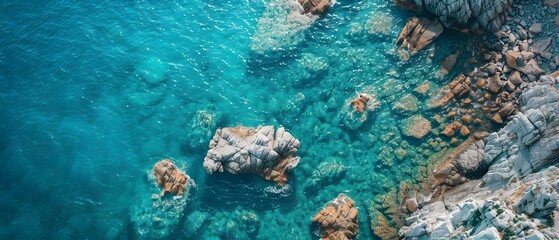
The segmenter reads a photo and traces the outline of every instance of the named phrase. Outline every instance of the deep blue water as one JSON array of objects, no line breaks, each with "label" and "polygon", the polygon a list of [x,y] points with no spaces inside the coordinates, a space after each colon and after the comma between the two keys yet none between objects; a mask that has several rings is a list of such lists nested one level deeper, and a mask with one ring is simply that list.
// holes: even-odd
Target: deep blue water
[{"label": "deep blue water", "polygon": [[[394,102],[425,80],[432,81],[432,90],[449,80],[434,77],[439,60],[457,48],[461,40],[454,34],[444,34],[433,47],[438,51],[432,63],[426,61],[428,50],[406,63],[400,62],[393,43],[410,14],[395,8],[383,0],[367,1],[339,1],[327,14],[293,37],[281,39],[276,49],[259,52],[264,36],[280,36],[284,9],[278,0],[252,1],[174,1],[160,2],[138,1],[7,1],[0,2],[0,160],[0,239],[135,239],[142,238],[235,239],[256,238],[315,239],[310,219],[323,205],[342,192],[355,199],[360,210],[360,239],[372,238],[368,213],[375,197],[397,186],[401,180],[413,178],[426,156],[408,157],[402,160],[380,160],[380,156],[401,147],[412,152],[420,152],[421,142],[401,136],[398,129],[402,117],[395,116],[390,110]],[[301,162],[292,175],[290,182],[292,193],[286,197],[264,191],[273,184],[252,176],[206,175],[202,165],[207,146],[216,128],[240,125],[248,126],[269,125],[284,126],[301,141]],[[179,214],[164,224],[154,223],[148,212],[152,205],[151,195],[159,191],[147,177],[149,169],[161,158],[170,158],[197,183]],[[355,130],[344,122],[344,105],[357,93],[365,90],[374,92],[382,104],[360,129]],[[322,162],[331,163],[343,164],[346,170],[343,176],[310,187],[309,180]],[[369,18],[382,16],[392,25],[385,34],[369,33]],[[199,116],[211,116],[211,124],[201,127]],[[279,19],[270,23],[262,20],[266,16]]]}]

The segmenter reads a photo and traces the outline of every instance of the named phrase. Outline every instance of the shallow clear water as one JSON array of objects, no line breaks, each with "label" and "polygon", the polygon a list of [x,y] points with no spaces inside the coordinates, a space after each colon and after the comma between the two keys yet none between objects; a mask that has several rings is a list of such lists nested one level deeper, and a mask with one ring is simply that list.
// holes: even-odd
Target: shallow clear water
[{"label": "shallow clear water", "polygon": [[[410,13],[395,8],[383,0],[367,1],[339,1],[327,14],[286,42],[280,49],[259,53],[253,50],[260,40],[263,14],[281,18],[268,1],[169,1],[162,3],[139,1],[82,2],[58,0],[50,2],[3,1],[0,5],[0,124],[0,155],[3,165],[0,170],[0,239],[132,239],[152,237],[202,239],[214,238],[231,239],[307,239],[316,238],[310,219],[323,205],[343,192],[355,200],[360,210],[359,239],[374,238],[370,229],[368,211],[375,197],[397,186],[401,180],[413,178],[427,157],[419,153],[422,142],[401,136],[398,128],[403,118],[390,111],[395,102],[425,80],[432,81],[431,90],[448,82],[448,77],[439,81],[435,76],[440,60],[463,44],[462,35],[444,33],[433,47],[438,51],[432,63],[425,61],[428,49],[406,63],[400,62],[394,47],[395,40]],[[301,162],[290,177],[291,194],[274,194],[265,190],[274,184],[253,176],[206,175],[202,165],[207,146],[216,128],[237,125],[253,126],[264,125],[285,126],[301,143]],[[159,232],[140,224],[143,210],[152,207],[151,194],[159,192],[145,174],[160,158],[172,158],[197,184],[184,208],[165,231]],[[365,89],[375,93],[382,104],[359,129],[347,125],[344,114],[347,101]],[[322,162],[344,165],[344,175],[329,180],[309,183]],[[373,16],[384,16],[392,26],[384,34],[368,33],[368,21]],[[203,112],[213,116],[213,122],[203,129],[197,119]],[[415,153],[399,160],[390,156],[398,147]],[[420,98],[422,112],[427,112],[424,102],[426,98]]]}]

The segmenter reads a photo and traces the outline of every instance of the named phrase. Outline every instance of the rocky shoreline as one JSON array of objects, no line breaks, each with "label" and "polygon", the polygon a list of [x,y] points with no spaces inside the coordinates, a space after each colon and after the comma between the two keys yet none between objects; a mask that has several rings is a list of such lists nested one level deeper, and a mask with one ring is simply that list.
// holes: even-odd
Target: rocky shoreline
[{"label": "rocky shoreline", "polygon": [[[445,28],[485,34],[482,38],[483,47],[477,53],[478,58],[468,60],[474,68],[461,74],[432,97],[431,106],[448,112],[442,117],[449,124],[441,124],[440,134],[450,138],[452,144],[460,142],[456,136],[470,136],[457,147],[442,156],[431,159],[431,167],[423,170],[426,175],[418,184],[402,182],[399,191],[390,193],[381,199],[396,202],[379,204],[372,217],[372,226],[375,234],[384,239],[404,238],[409,239],[508,239],[512,238],[535,239],[558,239],[559,235],[555,220],[559,215],[558,199],[559,183],[556,165],[559,161],[559,63],[558,31],[559,25],[556,15],[559,2],[551,0],[533,2],[518,1],[428,1],[394,0],[396,5],[421,13],[427,12],[435,15]],[[421,43],[423,31],[407,37]],[[406,26],[401,35],[409,35]],[[427,35],[428,43],[433,41],[432,35]]]},{"label": "rocky shoreline", "polygon": [[[390,134],[370,134],[371,142],[379,140],[387,144],[377,150],[378,160],[375,170],[396,168],[393,162],[429,158],[429,166],[421,169],[418,179],[409,179],[373,201],[368,212],[373,233],[383,239],[466,239],[508,239],[514,236],[529,239],[558,239],[559,231],[554,222],[559,216],[559,169],[555,167],[559,161],[559,54],[558,34],[557,1],[547,0],[543,3],[481,0],[467,1],[393,0],[394,4],[420,14],[409,19],[396,40],[397,49],[394,55],[403,62],[412,61],[445,31],[458,31],[479,34],[480,47],[463,63],[458,60],[466,51],[459,48],[444,56],[435,78],[442,79],[458,65],[464,70],[443,87],[430,89],[433,82],[427,80],[413,87],[414,91],[392,101],[386,101],[379,91],[365,88],[346,100],[338,115],[340,124],[349,131],[359,131],[372,122],[381,104],[389,104],[389,113],[399,117],[401,125],[383,129]],[[254,174],[276,183],[269,192],[291,194],[288,177],[301,160],[297,155],[302,143],[282,127],[267,126],[251,127],[218,128],[210,142],[203,165],[208,175],[221,172],[236,174]],[[195,184],[169,160],[163,160],[153,168],[156,184],[164,189],[159,194],[152,195],[152,200],[132,209],[136,227],[152,235],[165,237],[182,218],[188,197],[188,189]],[[258,24],[252,50],[259,53],[285,48],[297,42],[284,41],[284,37],[298,39],[297,35],[315,21],[333,5],[334,1],[287,1],[288,8],[272,2]],[[358,236],[359,209],[350,197],[341,193],[310,219],[319,226],[315,234],[323,239],[352,239]],[[186,217],[192,235],[200,234],[205,225],[225,225],[219,220],[223,218],[229,228],[215,230],[214,236],[226,231],[232,236],[250,238],[259,231],[260,217],[252,211],[240,207],[213,220],[210,213],[196,210]],[[336,185],[352,168],[333,158],[321,162],[304,181],[305,192],[311,195],[322,190],[324,185]],[[199,149],[205,138],[209,138],[218,116],[202,110],[192,125],[199,130],[198,137],[187,137],[188,149]],[[296,26],[293,31],[278,33],[268,32],[279,23],[268,21],[277,15],[287,16],[288,23]],[[423,142],[420,148],[411,147],[403,137]],[[387,21],[373,23],[382,32]],[[438,53],[431,48],[430,56]],[[551,14],[542,17],[541,11]],[[175,214],[165,215],[171,209]],[[177,197],[164,197],[168,193]],[[431,154],[430,149],[440,153]]]}]

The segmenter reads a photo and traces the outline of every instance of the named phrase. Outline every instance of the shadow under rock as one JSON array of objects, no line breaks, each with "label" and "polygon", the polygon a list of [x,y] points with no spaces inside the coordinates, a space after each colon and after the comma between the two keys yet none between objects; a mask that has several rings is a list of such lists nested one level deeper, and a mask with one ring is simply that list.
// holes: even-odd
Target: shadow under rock
[{"label": "shadow under rock", "polygon": [[204,204],[204,208],[215,208],[228,211],[233,211],[239,206],[245,208],[261,212],[273,209],[279,209],[283,212],[289,212],[294,209],[296,200],[295,194],[295,186],[290,184],[296,183],[293,173],[288,183],[283,188],[270,181],[266,181],[258,176],[251,174],[238,174],[236,175],[228,173],[215,173],[207,177],[205,184],[197,195]]}]

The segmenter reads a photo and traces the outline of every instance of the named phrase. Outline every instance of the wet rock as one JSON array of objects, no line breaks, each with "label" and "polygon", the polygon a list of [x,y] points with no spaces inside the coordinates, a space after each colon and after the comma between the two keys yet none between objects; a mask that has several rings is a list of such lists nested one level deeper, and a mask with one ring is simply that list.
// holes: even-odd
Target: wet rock
[{"label": "wet rock", "polygon": [[431,21],[425,18],[414,18],[409,19],[405,26],[401,32],[395,44],[399,44],[401,48],[409,50],[412,55],[423,49],[427,46],[443,32],[443,28],[441,24],[437,20]]},{"label": "wet rock", "polygon": [[267,126],[255,128],[251,128],[240,126],[233,128],[226,128],[218,129],[215,134],[209,145],[209,149],[203,163],[205,169],[208,174],[227,171],[233,174],[244,173],[251,173],[259,175],[267,180],[271,180],[281,185],[287,181],[287,173],[293,170],[299,162],[300,158],[296,156],[301,143],[282,127],[275,130],[273,126]]},{"label": "wet rock", "polygon": [[418,99],[414,96],[410,94],[408,94],[404,96],[394,105],[393,110],[396,113],[401,115],[405,115],[413,113],[418,111],[419,109]]},{"label": "wet rock", "polygon": [[153,168],[153,172],[158,186],[163,187],[163,189],[160,195],[163,196],[167,193],[175,195],[182,196],[183,192],[187,187],[188,176],[182,172],[178,170],[176,166],[168,159],[164,159],[155,164]]},{"label": "wet rock", "polygon": [[338,181],[345,176],[346,170],[347,172],[347,167],[343,165],[340,161],[335,159],[333,160],[328,160],[320,163],[316,170],[312,173],[311,177],[306,181],[305,186],[306,190],[318,191],[320,188],[330,184],[332,184]]},{"label": "wet rock", "polygon": [[388,12],[384,11],[378,11],[371,14],[371,16],[367,21],[365,27],[367,30],[368,34],[387,36],[391,34],[392,30],[393,19],[392,15]]},{"label": "wet rock", "polygon": [[370,114],[376,110],[380,106],[380,102],[376,99],[374,93],[367,93],[363,92],[358,94],[355,98],[348,100],[342,109],[340,113],[343,124],[353,130],[360,128],[368,119]]},{"label": "wet rock", "polygon": [[402,122],[401,127],[402,134],[420,139],[424,138],[430,131],[431,129],[431,125],[429,121],[420,115],[416,115],[404,120],[403,123]]},{"label": "wet rock", "polygon": [[356,111],[360,113],[362,113],[366,110],[367,104],[371,99],[371,98],[369,95],[365,94],[358,94],[358,95],[355,99],[350,102],[350,106]]},{"label": "wet rock", "polygon": [[443,59],[442,63],[441,64],[441,69],[438,73],[439,77],[443,77],[449,73],[453,68],[456,63],[458,56],[458,50],[456,53],[449,55]]},{"label": "wet rock", "polygon": [[271,0],[265,10],[261,18],[259,18],[256,27],[255,32],[251,38],[251,49],[254,53],[263,54],[272,51],[291,49],[304,40],[304,30],[310,26],[323,14],[332,6],[332,1],[328,0]]},{"label": "wet rock", "polygon": [[503,124],[504,122],[501,116],[497,113],[491,118],[492,123],[493,122],[499,124]]},{"label": "wet rock", "polygon": [[298,0],[299,4],[301,5],[303,9],[303,13],[306,14],[321,15],[325,13],[332,5],[332,1],[330,0]]},{"label": "wet rock", "polygon": [[472,123],[473,121],[473,119],[471,115],[465,115],[463,116],[459,119],[465,123]]},{"label": "wet rock", "polygon": [[[145,198],[136,198],[140,201],[131,205],[129,210],[131,226],[135,229],[131,231],[133,238],[160,239],[166,239],[170,237],[173,230],[178,228],[178,224],[183,217],[188,201],[187,197],[192,188],[196,187],[194,181],[181,171],[167,158],[156,163],[154,167],[148,172],[148,180],[156,182],[158,186],[163,188],[163,190],[158,189],[154,184],[147,185],[147,192],[152,193],[157,191],[161,194],[145,194]],[[163,196],[165,195],[174,195],[172,196]]]},{"label": "wet rock", "polygon": [[430,83],[428,81],[424,81],[424,82],[414,89],[414,93],[415,92],[423,96],[425,96],[430,89]]},{"label": "wet rock", "polygon": [[447,125],[446,125],[441,133],[442,134],[448,137],[451,137],[456,133],[455,128],[453,124],[449,124]]},{"label": "wet rock", "polygon": [[468,136],[470,134],[470,130],[465,126],[462,126],[460,129],[460,135],[464,136]]},{"label": "wet rock", "polygon": [[353,200],[344,194],[340,194],[337,198],[333,200],[312,218],[312,221],[318,224],[320,228],[321,239],[352,239],[356,237],[358,233],[358,211]]}]

